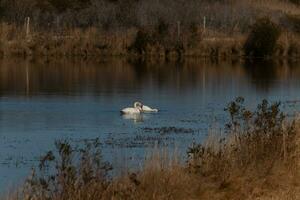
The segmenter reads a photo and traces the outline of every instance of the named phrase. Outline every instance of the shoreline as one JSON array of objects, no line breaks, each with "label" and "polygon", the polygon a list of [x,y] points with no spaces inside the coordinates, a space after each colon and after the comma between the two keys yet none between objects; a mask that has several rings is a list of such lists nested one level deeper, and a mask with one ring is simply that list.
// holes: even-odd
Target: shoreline
[{"label": "shoreline", "polygon": [[[81,29],[72,29],[61,32],[63,33],[45,32],[33,32],[29,35],[25,34],[22,28],[12,25],[2,23],[0,26],[0,35],[5,36],[0,39],[0,57],[25,57],[66,58],[119,58],[173,60],[178,60],[186,58],[215,59],[247,59],[244,52],[244,46],[247,36],[246,34],[240,35],[230,36],[222,34],[218,34],[213,31],[204,32],[200,29],[194,32],[195,36],[190,33],[183,33],[179,38],[170,33],[162,36],[158,36],[150,30],[148,31],[141,31],[137,29],[129,29],[122,32],[103,32],[95,28]],[[283,32],[279,38],[274,51],[274,55],[269,58],[292,59],[300,59],[300,38],[297,34],[290,32]]]}]

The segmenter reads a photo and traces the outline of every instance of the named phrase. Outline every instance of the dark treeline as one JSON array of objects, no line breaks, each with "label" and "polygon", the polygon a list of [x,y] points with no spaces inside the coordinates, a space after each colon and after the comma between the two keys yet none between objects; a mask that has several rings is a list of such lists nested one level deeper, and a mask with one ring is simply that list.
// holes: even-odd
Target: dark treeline
[{"label": "dark treeline", "polygon": [[162,21],[169,25],[176,24],[179,20],[182,26],[190,26],[194,24],[202,24],[205,16],[207,25],[216,28],[226,30],[236,29],[243,32],[259,13],[258,7],[252,6],[252,1],[246,0],[239,1],[237,0],[219,0],[215,1],[209,0],[0,0],[0,12],[1,20],[10,23],[23,25],[26,17],[30,17],[33,25],[37,28],[78,27],[82,28],[91,26],[101,28],[106,30],[111,29],[118,29],[134,27],[151,26],[158,24]]},{"label": "dark treeline", "polygon": [[[273,25],[278,28],[278,34],[274,34],[274,40],[270,41],[268,53],[262,53],[269,56],[275,52],[276,56],[284,56],[300,57],[300,47],[299,40],[300,8],[298,0],[0,0],[0,55],[56,55],[64,56],[117,55],[139,54],[148,56],[153,55],[164,57],[192,56],[213,57],[241,56],[245,53],[243,48],[246,38],[253,30],[261,18],[270,23],[263,23],[262,29],[258,29],[260,34],[251,34],[264,41],[269,40]],[[258,56],[251,51],[245,55]],[[271,29],[263,26],[271,24]],[[256,41],[252,37],[248,42]],[[259,46],[255,49],[263,49]]]}]

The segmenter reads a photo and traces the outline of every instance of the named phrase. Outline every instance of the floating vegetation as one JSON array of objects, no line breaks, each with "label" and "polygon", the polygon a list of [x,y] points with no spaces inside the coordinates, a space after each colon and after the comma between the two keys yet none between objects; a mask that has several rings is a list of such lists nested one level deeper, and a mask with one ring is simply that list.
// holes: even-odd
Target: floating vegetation
[{"label": "floating vegetation", "polygon": [[137,148],[154,147],[156,143],[157,144],[164,144],[168,143],[169,145],[174,144],[174,141],[175,139],[171,137],[163,137],[160,135],[155,135],[157,136],[151,135],[152,136],[146,135],[138,135],[134,137],[116,138],[112,138],[112,137],[105,140],[105,145],[113,147],[124,148]]},{"label": "floating vegetation", "polygon": [[168,134],[172,133],[179,134],[183,133],[184,134],[191,133],[195,133],[195,130],[191,129],[191,128],[175,127],[166,127],[154,128],[146,127],[142,129],[144,130],[143,131],[147,132],[151,132],[158,133],[164,135],[164,134]]}]

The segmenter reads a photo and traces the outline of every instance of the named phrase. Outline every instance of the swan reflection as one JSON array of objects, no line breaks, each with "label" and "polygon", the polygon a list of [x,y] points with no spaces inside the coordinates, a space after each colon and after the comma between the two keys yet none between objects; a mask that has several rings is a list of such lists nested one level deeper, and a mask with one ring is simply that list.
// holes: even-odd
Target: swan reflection
[{"label": "swan reflection", "polygon": [[151,115],[147,114],[124,114],[122,115],[123,119],[127,120],[131,120],[135,123],[140,123],[150,119]]}]

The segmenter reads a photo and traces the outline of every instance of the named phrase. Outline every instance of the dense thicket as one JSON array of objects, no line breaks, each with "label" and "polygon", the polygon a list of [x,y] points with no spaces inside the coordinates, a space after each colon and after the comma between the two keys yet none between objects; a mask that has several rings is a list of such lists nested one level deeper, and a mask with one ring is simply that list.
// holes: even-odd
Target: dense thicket
[{"label": "dense thicket", "polygon": [[257,20],[255,24],[253,26],[244,46],[245,54],[248,56],[260,57],[271,56],[274,52],[275,48],[281,32],[279,27],[275,24],[268,18],[262,18]]},{"label": "dense thicket", "polygon": [[290,2],[295,4],[300,5],[300,0],[289,0]]}]

